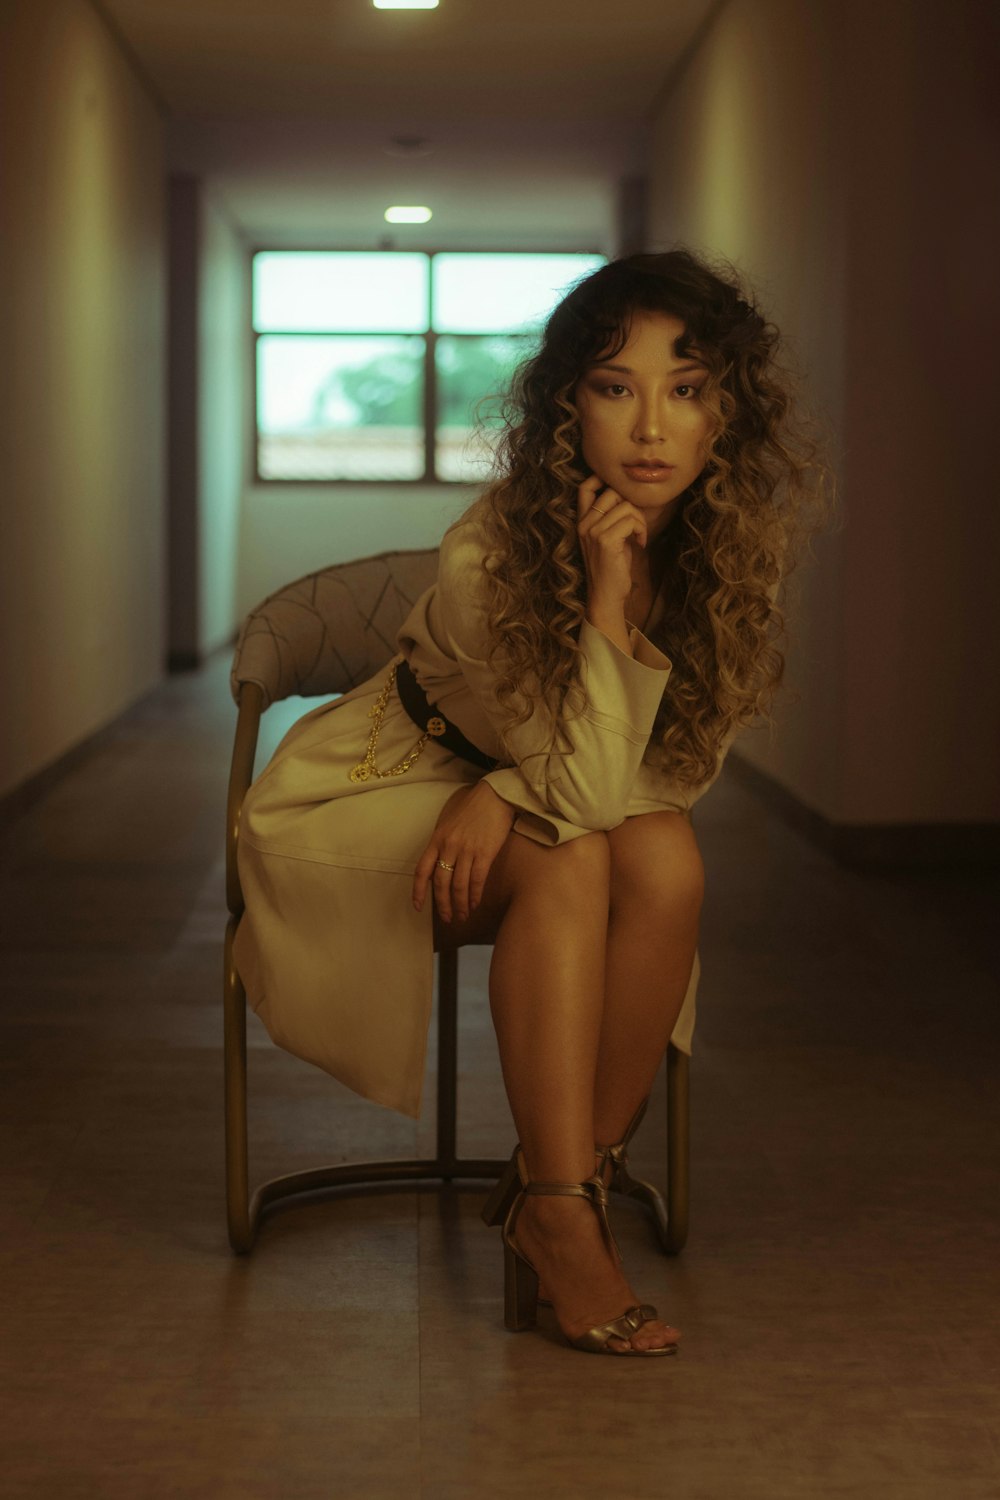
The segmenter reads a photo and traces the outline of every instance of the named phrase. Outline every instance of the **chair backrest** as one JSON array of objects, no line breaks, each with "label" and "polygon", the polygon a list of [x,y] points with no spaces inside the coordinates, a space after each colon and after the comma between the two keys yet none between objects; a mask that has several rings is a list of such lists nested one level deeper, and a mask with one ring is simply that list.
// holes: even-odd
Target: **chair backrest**
[{"label": "chair backrest", "polygon": [[292,582],[271,595],[248,614],[241,628],[230,677],[231,692],[238,703],[242,683],[257,682],[263,693],[262,707],[296,694],[306,696],[343,692],[374,675],[397,651],[395,635],[415,602],[437,579],[438,548],[385,553],[325,568]]}]

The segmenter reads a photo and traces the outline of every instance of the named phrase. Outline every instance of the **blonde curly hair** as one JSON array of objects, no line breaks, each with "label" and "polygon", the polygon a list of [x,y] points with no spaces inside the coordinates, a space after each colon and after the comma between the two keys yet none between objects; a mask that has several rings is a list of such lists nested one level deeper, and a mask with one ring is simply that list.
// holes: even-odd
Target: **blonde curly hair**
[{"label": "blonde curly hair", "polygon": [[582,705],[578,638],[586,607],[585,573],[576,530],[576,489],[588,473],[580,454],[580,420],[574,401],[575,386],[590,364],[621,352],[635,312],[663,312],[682,319],[684,334],[678,357],[695,352],[710,368],[699,397],[710,417],[706,466],[684,496],[679,511],[656,544],[666,607],[652,638],[674,665],[646,755],[680,784],[694,789],[713,776],[722,743],[769,708],[785,667],[777,642],[785,627],[777,586],[794,565],[798,544],[823,511],[825,464],[815,462],[820,448],[793,407],[794,378],[776,359],[780,336],[728,262],[714,268],[681,246],[662,253],[636,254],[610,262],[578,283],[550,315],[539,350],[519,367],[502,402],[504,428],[496,445],[493,477],[468,512],[485,532],[486,616],[499,703],[511,711],[510,728],[527,721],[538,699],[545,700],[559,729]]}]

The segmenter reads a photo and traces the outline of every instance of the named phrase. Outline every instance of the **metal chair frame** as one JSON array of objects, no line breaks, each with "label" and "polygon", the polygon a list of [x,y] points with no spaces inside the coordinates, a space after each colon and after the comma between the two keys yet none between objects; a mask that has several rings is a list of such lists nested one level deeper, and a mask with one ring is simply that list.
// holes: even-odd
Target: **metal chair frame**
[{"label": "metal chair frame", "polygon": [[[263,1182],[250,1195],[247,1106],[246,995],[233,960],[233,941],[244,907],[236,860],[240,810],[252,779],[263,700],[262,689],[254,682],[242,683],[228,791],[226,861],[228,919],[225,936],[224,1033],[225,1150],[228,1235],[234,1254],[246,1254],[252,1249],[262,1219],[277,1209],[320,1200],[332,1191],[385,1183],[405,1188],[415,1182],[498,1178],[507,1163],[503,1160],[459,1157],[456,1153],[458,948],[445,946],[439,953],[436,1129],[436,1156],[426,1159],[371,1161],[326,1166],[292,1173]],[[689,1176],[689,1058],[670,1043],[667,1055],[667,1201],[654,1185],[620,1171],[615,1190],[641,1203],[649,1214],[663,1253],[676,1254],[685,1246],[688,1230]]]}]

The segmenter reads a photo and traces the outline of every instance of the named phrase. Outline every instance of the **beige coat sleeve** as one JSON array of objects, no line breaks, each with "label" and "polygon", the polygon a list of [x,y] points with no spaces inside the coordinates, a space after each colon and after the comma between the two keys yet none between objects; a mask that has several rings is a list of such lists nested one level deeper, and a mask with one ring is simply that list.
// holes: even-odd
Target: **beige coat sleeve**
[{"label": "beige coat sleeve", "polygon": [[[487,773],[485,779],[501,797],[522,811],[514,827],[540,842],[561,843],[586,832],[616,828],[625,818],[630,795],[671,670],[671,662],[634,627],[629,632],[634,655],[629,656],[586,620],[579,635],[578,679],[586,695],[579,715],[565,719],[557,740],[552,714],[538,702],[529,718],[510,733],[509,746],[516,765]],[[495,673],[485,661],[487,640],[481,572],[482,549],[459,526],[447,534],[441,548],[437,604],[450,647],[468,688],[497,732],[513,717],[501,711],[495,696]]]}]

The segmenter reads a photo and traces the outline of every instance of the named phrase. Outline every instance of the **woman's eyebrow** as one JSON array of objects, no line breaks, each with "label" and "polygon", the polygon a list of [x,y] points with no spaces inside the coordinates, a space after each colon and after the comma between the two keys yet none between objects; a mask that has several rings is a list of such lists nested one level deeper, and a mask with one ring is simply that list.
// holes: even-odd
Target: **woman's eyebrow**
[{"label": "woman's eyebrow", "polygon": [[[630,375],[635,373],[633,369],[616,363],[596,362],[591,368],[609,370]],[[707,368],[704,364],[696,363],[691,363],[676,367],[667,371],[668,376],[699,370],[703,370]]]}]

